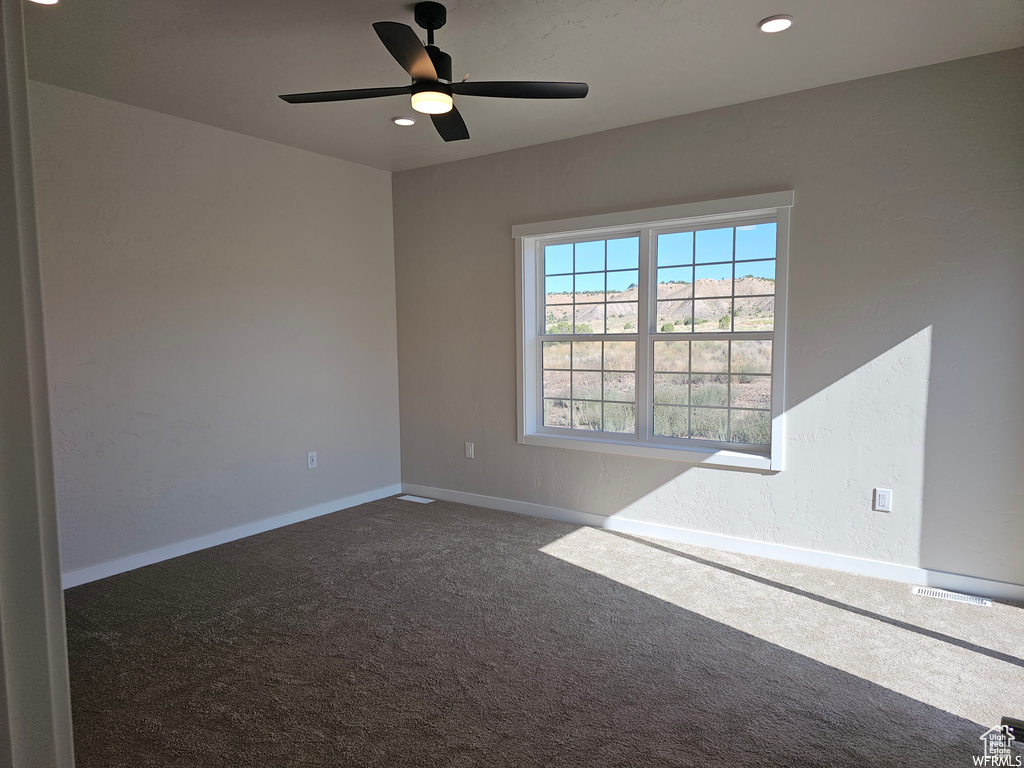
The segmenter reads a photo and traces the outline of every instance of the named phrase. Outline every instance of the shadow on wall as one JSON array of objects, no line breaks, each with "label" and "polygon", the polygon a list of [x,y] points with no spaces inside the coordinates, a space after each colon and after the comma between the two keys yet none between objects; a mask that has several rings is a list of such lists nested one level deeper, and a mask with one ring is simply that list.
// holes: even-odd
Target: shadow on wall
[{"label": "shadow on wall", "polygon": [[[840,241],[857,244],[830,257],[827,275],[801,245],[802,240],[819,240],[815,227],[839,227],[839,221],[803,222],[794,227],[791,263],[786,405],[788,469],[814,465],[821,473],[818,498],[806,488],[788,487],[796,472],[784,472],[770,480],[776,500],[791,498],[798,514],[803,504],[850,521],[844,535],[847,554],[1024,585],[1024,562],[1019,555],[1024,536],[1024,474],[1018,465],[1024,453],[1024,403],[1020,396],[1022,331],[1024,324],[1020,255],[1012,245],[1024,236],[953,196],[916,195],[907,179],[888,172],[882,182],[893,190],[881,206],[891,205],[901,213],[874,230],[840,233]],[[669,508],[692,507],[702,499],[681,498],[678,479],[694,467],[661,462],[659,481],[638,489],[633,500],[611,515],[643,518],[644,499]],[[813,534],[821,522],[809,513],[799,526],[809,531],[808,539],[795,545],[823,551],[837,551],[826,535]],[[893,488],[896,494],[894,515],[871,511],[871,487]],[[823,284],[875,286],[873,298],[845,291],[841,301],[814,288]],[[878,263],[858,256],[861,251],[893,253],[884,275],[874,274]],[[725,489],[726,503],[739,510],[759,501]],[[970,218],[970,252],[955,225]],[[818,455],[836,445],[836,461],[824,465]],[[876,544],[887,539],[890,557],[878,557]],[[680,527],[708,529],[692,516]],[[829,318],[813,326],[804,318]],[[768,526],[763,540],[775,540]],[[684,487],[700,491],[693,481]]]},{"label": "shadow on wall", "polygon": [[[1023,254],[1007,246],[1015,241],[987,221],[983,225],[985,240],[998,257],[989,258],[967,285],[948,285],[938,301],[948,308],[943,320],[935,325],[932,341],[921,530],[921,567],[972,574],[982,570],[997,574],[991,578],[1024,585],[1024,467],[1024,387],[1022,381],[1024,353],[1024,281],[1021,268]],[[958,251],[958,241],[945,241],[937,252],[935,272],[974,255]],[[973,215],[947,203],[929,214],[940,217]],[[998,323],[982,310],[991,304],[1001,308]],[[1016,243],[1024,241],[1024,225],[1017,223]]]},{"label": "shadow on wall", "polygon": [[[969,265],[972,255],[960,252],[948,226],[960,210],[911,193],[896,206],[901,215],[872,229],[846,216],[794,224],[791,254],[786,407],[787,469],[778,475],[764,476],[685,464],[533,448],[529,464],[508,462],[520,474],[504,473],[494,495],[522,499],[526,488],[543,499],[555,477],[579,486],[579,497],[563,505],[582,511],[874,559],[1024,585],[1024,565],[1018,550],[1024,539],[1024,517],[1018,513],[1024,493],[1024,475],[1013,463],[1024,454],[1024,407],[1019,396],[1020,358],[1007,352],[1019,347],[1024,310],[1011,296],[1017,279],[1007,232],[987,232],[984,220],[973,225],[989,248],[984,271]],[[446,390],[465,394],[445,404],[471,422],[482,420],[480,398],[463,382]],[[818,228],[833,229],[832,238],[848,248],[822,261],[802,243],[823,241]],[[438,421],[408,432],[436,436],[440,444],[459,444],[458,429]],[[891,515],[872,510],[872,487],[893,488],[896,507]],[[883,276],[862,251],[894,253]],[[979,328],[998,306],[1003,326]],[[904,231],[908,220],[942,223]],[[841,286],[871,286],[871,297]]]},{"label": "shadow on wall", "polygon": [[[402,427],[403,480],[745,538],[1023,584],[1024,404],[1019,391],[1024,376],[1021,331],[1024,327],[1022,153],[1019,135],[1021,56],[1019,50],[904,72],[395,175],[396,220],[416,223],[396,228]],[[797,191],[791,227],[787,353],[787,458],[785,471],[771,477],[680,464],[515,444],[515,274],[510,228],[517,224],[782,190]],[[473,466],[440,446],[459,446],[474,432],[489,440]],[[871,511],[873,487],[893,488],[893,514]],[[464,224],[452,229],[443,215],[454,204]],[[444,199],[430,193],[443,185]]]},{"label": "shadow on wall", "polygon": [[[967,297],[955,282],[942,280],[942,256],[929,268],[919,271],[923,283],[931,276],[937,284],[920,288],[947,312],[939,322],[908,332],[877,319],[899,315],[895,296],[864,306],[854,327],[864,331],[840,339],[839,329],[806,329],[791,317],[790,369],[798,365],[801,375],[789,377],[786,400],[787,468],[818,461],[820,502],[838,517],[854,519],[849,526],[850,554],[859,555],[859,545],[887,537],[894,542],[890,561],[1017,584],[1024,584],[1024,564],[1019,555],[1019,543],[1024,540],[1024,516],[1020,512],[1024,489],[1016,458],[1024,454],[1024,409],[1014,391],[1019,387],[1018,361],[1004,351],[1015,347],[1024,318],[1008,318],[1008,327],[989,329],[989,339],[968,338],[964,329],[976,326],[974,302],[994,301],[1002,278],[1012,282],[1013,275],[995,270]],[[699,507],[703,500],[681,495],[701,488],[698,479],[684,485],[678,480],[697,466],[658,461],[658,482],[633,488],[633,496],[609,516],[644,520],[647,509],[681,509]],[[777,498],[791,498],[798,511],[806,491],[793,484],[800,478],[790,471],[765,480]],[[864,488],[864,478],[874,478],[874,486],[896,490],[896,512],[890,515],[871,510],[871,487]],[[823,467],[817,455],[830,440],[843,447],[835,462]],[[728,489],[717,506],[739,508],[756,502]],[[802,546],[830,552],[823,532],[819,541],[809,537]],[[680,527],[708,530],[694,517],[678,521]],[[809,513],[805,523],[812,532],[816,524]],[[821,336],[809,341],[804,336],[809,330]],[[705,512],[716,506],[708,495]],[[702,467],[716,473],[737,471]],[[720,525],[729,525],[724,512]]]}]

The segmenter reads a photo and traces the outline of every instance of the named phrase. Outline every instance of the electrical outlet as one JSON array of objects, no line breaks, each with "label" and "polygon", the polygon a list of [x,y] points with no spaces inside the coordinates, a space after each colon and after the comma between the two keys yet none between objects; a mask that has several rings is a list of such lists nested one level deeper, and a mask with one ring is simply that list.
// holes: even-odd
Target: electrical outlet
[{"label": "electrical outlet", "polygon": [[307,469],[315,469],[317,466],[317,453],[315,451],[307,453]]},{"label": "electrical outlet", "polygon": [[475,458],[475,450],[474,443],[470,442],[465,442],[465,454],[466,458],[471,459]]},{"label": "electrical outlet", "polygon": [[884,512],[892,512],[892,491],[888,489],[875,488],[874,491],[874,510]]}]

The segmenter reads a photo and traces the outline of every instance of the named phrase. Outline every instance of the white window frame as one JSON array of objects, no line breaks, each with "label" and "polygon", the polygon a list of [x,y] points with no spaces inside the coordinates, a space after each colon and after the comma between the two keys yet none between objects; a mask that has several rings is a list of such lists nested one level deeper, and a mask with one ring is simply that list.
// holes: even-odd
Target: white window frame
[{"label": "white window frame", "polygon": [[[790,213],[795,197],[792,190],[741,197],[513,226],[512,232],[516,247],[517,335],[517,381],[518,443],[675,460],[711,466],[718,466],[773,473],[783,468],[784,448],[786,331]],[[650,249],[657,231],[681,227],[701,227],[718,223],[733,225],[759,219],[777,221],[774,335],[773,342],[770,446],[763,450],[734,450],[716,446],[700,447],[700,441],[655,437],[652,430],[653,378],[648,360],[658,333],[651,333],[657,310],[648,297],[656,288],[656,273],[651,267]],[[646,392],[636,391],[637,435],[619,435],[544,427],[542,421],[542,390],[540,354],[544,323],[542,243],[558,240],[620,236],[640,232],[639,313],[636,365],[638,375],[645,370]],[[622,338],[622,334],[600,335],[598,340]],[[711,332],[697,338],[715,338]]]}]

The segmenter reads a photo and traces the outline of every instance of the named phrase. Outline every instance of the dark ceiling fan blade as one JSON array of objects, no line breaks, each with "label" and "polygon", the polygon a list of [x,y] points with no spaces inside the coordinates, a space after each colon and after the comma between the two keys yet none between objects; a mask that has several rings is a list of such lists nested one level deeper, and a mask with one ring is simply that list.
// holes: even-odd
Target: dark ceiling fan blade
[{"label": "dark ceiling fan blade", "polygon": [[452,83],[452,93],[461,95],[506,98],[552,99],[583,98],[588,94],[588,85],[584,83],[527,81],[482,81],[478,82],[470,82]]},{"label": "dark ceiling fan blade", "polygon": [[395,87],[357,89],[304,93],[283,95],[279,97],[289,103],[295,104],[300,103],[314,103],[353,100],[401,95],[407,95],[411,93],[411,86],[399,86]]},{"label": "dark ceiling fan blade", "polygon": [[374,23],[373,27],[382,42],[396,60],[414,80],[437,80],[438,76],[435,68],[426,49],[414,30],[410,27],[401,23],[384,21]]},{"label": "dark ceiling fan blade", "polygon": [[454,106],[449,112],[442,114],[432,114],[431,119],[434,126],[440,135],[446,142],[469,139],[469,134],[465,123],[461,115]]}]

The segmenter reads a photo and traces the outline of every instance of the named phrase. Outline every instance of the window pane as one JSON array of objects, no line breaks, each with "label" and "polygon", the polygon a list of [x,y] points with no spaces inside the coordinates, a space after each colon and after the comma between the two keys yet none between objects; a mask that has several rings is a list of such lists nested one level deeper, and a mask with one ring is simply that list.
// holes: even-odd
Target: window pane
[{"label": "window pane", "polygon": [[727,409],[692,408],[690,413],[691,421],[691,438],[719,441],[727,441],[727,417],[728,413]]},{"label": "window pane", "polygon": [[608,401],[629,402],[635,402],[635,374],[631,373],[617,372],[612,373],[604,373],[604,400]]},{"label": "window pane", "polygon": [[599,273],[577,274],[575,277],[575,291],[576,295],[575,299],[577,303],[600,302],[605,301],[605,273],[601,272]]},{"label": "window pane", "polygon": [[574,333],[579,334],[604,333],[604,304],[591,304],[589,305],[576,305],[575,310],[575,322]]},{"label": "window pane", "polygon": [[691,316],[692,306],[690,301],[658,301],[657,306],[657,321],[655,327],[656,332],[667,333],[682,333],[691,331]]},{"label": "window pane", "polygon": [[615,271],[607,273],[607,288],[609,301],[626,300],[630,300],[634,301],[637,299],[638,271],[634,270],[628,270],[626,271]]},{"label": "window pane", "polygon": [[570,369],[571,342],[543,342],[543,368],[548,369]]},{"label": "window pane", "polygon": [[[732,299],[726,298],[719,299],[699,299],[694,302],[694,332],[717,332],[722,330],[729,331],[728,324],[731,320]],[[722,317],[726,317],[725,328],[722,322]]]},{"label": "window pane", "polygon": [[575,243],[575,272],[589,272],[602,271],[605,269],[604,248],[604,240],[579,243]]},{"label": "window pane", "polygon": [[728,372],[728,355],[729,341],[694,341],[692,347],[691,371],[703,373]]},{"label": "window pane", "polygon": [[568,400],[544,400],[544,407],[543,422],[545,426],[562,427],[570,427],[570,412]]},{"label": "window pane", "polygon": [[607,241],[607,269],[611,270],[624,269],[637,269],[639,257],[639,237],[631,237],[629,238],[611,239]]},{"label": "window pane", "polygon": [[723,407],[727,406],[729,397],[727,381],[729,377],[710,375],[692,375],[691,380],[691,405],[698,406],[714,406]]},{"label": "window pane", "polygon": [[693,267],[675,267],[673,268],[661,268],[657,270],[657,299],[682,299],[691,297],[693,290]]},{"label": "window pane", "polygon": [[770,408],[771,402],[771,377],[766,375],[758,375],[745,374],[731,376],[730,405],[745,408]]},{"label": "window pane", "polygon": [[601,430],[602,422],[602,404],[599,402],[578,402],[574,401],[572,405],[572,427],[576,429],[589,430]]},{"label": "window pane", "polygon": [[654,371],[685,372],[689,370],[689,341],[654,341]]},{"label": "window pane", "polygon": [[688,437],[689,431],[689,409],[684,406],[672,406],[654,405],[654,434],[660,436],[682,438]]},{"label": "window pane", "polygon": [[544,266],[546,275],[571,273],[573,270],[573,248],[572,244],[562,244],[564,245],[546,246],[544,250]]},{"label": "window pane", "polygon": [[755,298],[737,298],[734,302],[734,315],[735,319],[733,329],[737,331],[774,331],[774,297],[757,297]]},{"label": "window pane", "polygon": [[772,222],[750,226],[740,226],[736,228],[736,260],[774,259],[776,255],[776,233],[777,227],[776,223]]},{"label": "window pane", "polygon": [[735,295],[774,295],[775,289],[775,261],[755,261],[736,265],[735,271]]},{"label": "window pane", "polygon": [[567,371],[549,371],[543,372],[543,394],[545,398],[570,398],[570,373]]},{"label": "window pane", "polygon": [[732,292],[732,263],[709,266],[699,266],[695,267],[694,298],[708,297],[730,296]]},{"label": "window pane", "polygon": [[602,374],[597,372],[578,372],[574,371],[572,375],[572,397],[574,401],[579,399],[588,400],[601,400],[601,378]]},{"label": "window pane", "polygon": [[545,303],[548,305],[571,304],[573,300],[573,277],[569,275],[545,278]]},{"label": "window pane", "polygon": [[574,370],[601,370],[602,350],[602,342],[599,341],[595,342],[573,342],[573,364],[572,366]]},{"label": "window pane", "polygon": [[606,305],[607,322],[606,333],[637,333],[638,315],[637,303],[610,303]]},{"label": "window pane", "polygon": [[619,433],[636,433],[636,426],[635,408],[634,404],[604,403],[604,431]]},{"label": "window pane", "polygon": [[731,346],[731,373],[771,373],[772,357],[772,340],[734,340]]},{"label": "window pane", "polygon": [[683,232],[681,233],[664,234],[657,237],[657,263],[658,267],[665,266],[693,264],[693,232]]},{"label": "window pane", "polygon": [[734,410],[730,412],[731,430],[730,440],[734,442],[766,445],[770,444],[770,412],[761,410],[749,411]]},{"label": "window pane", "polygon": [[554,305],[546,308],[545,318],[545,332],[552,334],[569,334],[573,333],[572,316],[573,309],[571,305]]},{"label": "window pane", "polygon": [[654,374],[654,403],[659,404],[679,404],[686,405],[689,401],[689,376],[685,374]]},{"label": "window pane", "polygon": [[717,229],[696,231],[695,258],[697,264],[706,263],[731,261],[733,252],[733,227]]},{"label": "window pane", "polygon": [[609,341],[604,343],[604,370],[635,371],[636,342]]}]

